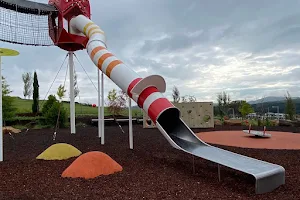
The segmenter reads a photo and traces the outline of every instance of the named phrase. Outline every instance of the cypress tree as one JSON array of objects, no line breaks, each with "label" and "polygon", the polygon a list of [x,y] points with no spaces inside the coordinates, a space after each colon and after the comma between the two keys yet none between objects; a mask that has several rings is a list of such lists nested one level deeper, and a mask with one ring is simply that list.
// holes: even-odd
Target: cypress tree
[{"label": "cypress tree", "polygon": [[34,72],[33,88],[33,97],[32,112],[34,113],[38,113],[39,111],[39,87],[37,74],[38,73]]}]

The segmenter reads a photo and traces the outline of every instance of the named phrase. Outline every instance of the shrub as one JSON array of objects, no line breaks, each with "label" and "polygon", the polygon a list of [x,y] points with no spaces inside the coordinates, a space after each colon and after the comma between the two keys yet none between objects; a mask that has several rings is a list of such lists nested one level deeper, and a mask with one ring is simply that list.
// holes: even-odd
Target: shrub
[{"label": "shrub", "polygon": [[121,114],[126,106],[127,97],[125,93],[123,91],[119,91],[119,95],[115,89],[114,89],[110,91],[109,90],[108,97],[108,110],[114,117],[117,116],[121,115]]},{"label": "shrub", "polygon": [[248,120],[242,120],[241,124],[244,126],[249,126],[249,124],[250,124]]},{"label": "shrub", "polygon": [[270,120],[268,119],[270,118],[266,118],[264,125],[267,126],[271,126],[272,124]]},{"label": "shrub", "polygon": [[23,113],[17,113],[15,114],[17,118],[18,117],[24,117],[28,118],[33,117],[33,118],[37,117],[42,116],[42,113],[37,113],[37,114],[30,112],[25,112]]},{"label": "shrub", "polygon": [[258,122],[257,120],[258,126],[261,126],[263,124],[260,118],[258,118]]},{"label": "shrub", "polygon": [[60,104],[54,95],[49,95],[48,99],[43,106],[42,111],[42,113],[45,118],[45,124],[53,126],[55,126],[57,122],[58,117],[59,115],[59,121],[58,123],[59,127],[64,127],[66,126],[67,118],[67,113],[65,109],[63,107],[61,102]]},{"label": "shrub", "polygon": [[13,98],[9,96],[2,96],[2,97],[3,117],[4,122],[13,117],[14,117],[15,113],[16,113],[16,109],[13,105]]},{"label": "shrub", "polygon": [[16,109],[13,105],[13,101],[14,99],[8,95],[12,92],[9,87],[9,86],[6,81],[6,80],[2,75],[2,94],[3,92],[2,99],[2,106],[3,118],[4,124],[5,126],[5,121],[9,120],[11,118],[15,115],[16,111]]},{"label": "shrub", "polygon": [[54,102],[53,104],[47,112],[46,111],[45,117],[45,121],[47,125],[50,125],[55,126],[57,123],[58,116],[59,116],[59,120],[58,123],[59,127],[66,127],[67,117],[67,113],[66,111],[59,102]]},{"label": "shrub", "polygon": [[48,111],[52,106],[56,101],[57,103],[57,100],[55,96],[54,95],[50,95],[49,94],[48,99],[44,104],[42,110],[42,114],[45,116]]}]

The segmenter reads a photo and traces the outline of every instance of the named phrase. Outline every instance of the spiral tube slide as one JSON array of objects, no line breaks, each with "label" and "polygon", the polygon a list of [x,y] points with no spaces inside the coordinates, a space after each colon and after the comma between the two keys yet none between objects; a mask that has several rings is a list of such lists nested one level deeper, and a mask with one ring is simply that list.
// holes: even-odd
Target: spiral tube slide
[{"label": "spiral tube slide", "polygon": [[113,81],[137,103],[140,108],[142,108],[156,125],[159,130],[171,145],[175,148],[196,156],[251,175],[256,179],[256,185],[255,189],[258,194],[269,192],[275,189],[285,183],[285,169],[278,165],[266,162],[248,157],[218,148],[212,146],[199,139],[180,117],[180,111],[161,94],[166,91],[166,84],[164,80],[161,76],[155,75],[149,76],[145,78],[141,78],[138,74],[128,67],[121,61],[116,58],[112,53],[107,50],[105,34],[101,28],[95,24],[89,19],[83,15],[79,15],[71,20],[71,33],[80,35],[83,34],[90,39],[86,46],[87,51],[94,64]]},{"label": "spiral tube slide", "polygon": [[143,108],[154,123],[156,122],[161,113],[168,109],[175,109],[179,114],[179,110],[170,103],[169,100],[162,95],[166,88],[166,84],[163,78],[157,75],[153,75],[142,79],[139,75],[117,58],[110,52],[106,48],[106,39],[104,33],[99,27],[86,17],[82,15],[79,15],[71,20],[71,27],[73,27],[73,31],[78,34],[80,32],[87,36],[89,40],[86,46],[88,54],[96,66],[120,88],[131,98],[137,103],[139,107]]}]

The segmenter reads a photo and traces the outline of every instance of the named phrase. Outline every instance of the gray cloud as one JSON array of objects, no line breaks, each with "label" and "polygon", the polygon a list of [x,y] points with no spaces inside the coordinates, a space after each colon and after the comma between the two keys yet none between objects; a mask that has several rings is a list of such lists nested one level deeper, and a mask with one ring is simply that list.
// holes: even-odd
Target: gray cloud
[{"label": "gray cloud", "polygon": [[[160,1],[114,0],[107,2],[91,0],[92,12],[92,20],[104,30],[107,36],[108,49],[136,71],[143,77],[153,74],[158,74],[164,77],[167,83],[167,91],[165,95],[171,99],[171,90],[174,85],[178,86],[182,95],[191,94],[196,96],[198,100],[210,101],[215,99],[217,93],[225,90],[229,92],[233,98],[250,100],[267,95],[283,95],[287,89],[294,96],[300,96],[299,80],[300,72],[299,55],[300,15],[299,8],[300,0],[280,1],[258,0],[243,2],[236,0],[221,1],[217,0],[209,1],[196,0],[188,1],[170,0]],[[35,47],[16,45],[0,42],[1,46],[20,50],[20,56],[12,58],[3,58],[3,74],[7,79],[13,91],[13,95],[22,96],[22,88],[21,73],[37,70],[41,87],[41,96],[45,95],[48,89],[65,57],[66,52],[56,47]],[[97,93],[79,64],[75,61],[82,101],[96,102]],[[96,68],[89,58],[85,51],[78,51],[76,55],[95,84],[97,84],[97,73]],[[63,83],[65,69],[60,74],[50,93],[55,93],[58,85]],[[106,96],[110,89],[118,87],[106,77]],[[47,0],[39,0],[39,1],[47,4]]]}]

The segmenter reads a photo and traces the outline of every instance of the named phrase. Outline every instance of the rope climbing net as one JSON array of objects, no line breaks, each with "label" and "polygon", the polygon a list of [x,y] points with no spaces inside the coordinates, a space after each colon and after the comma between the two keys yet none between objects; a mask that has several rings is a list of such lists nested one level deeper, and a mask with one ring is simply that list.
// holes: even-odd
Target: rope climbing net
[{"label": "rope climbing net", "polygon": [[18,44],[38,46],[50,46],[54,45],[49,35],[48,17],[54,12],[58,12],[56,10],[48,5],[29,1],[11,0],[0,0],[0,40],[6,42]]}]

